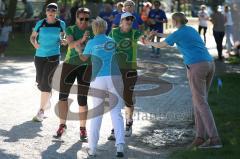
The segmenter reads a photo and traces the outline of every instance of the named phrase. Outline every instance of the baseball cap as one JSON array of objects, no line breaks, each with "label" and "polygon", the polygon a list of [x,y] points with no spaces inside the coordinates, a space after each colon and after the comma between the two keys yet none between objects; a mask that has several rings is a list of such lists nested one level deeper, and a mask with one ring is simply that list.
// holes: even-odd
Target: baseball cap
[{"label": "baseball cap", "polygon": [[55,3],[51,3],[47,5],[47,9],[54,9],[58,10],[58,5]]},{"label": "baseball cap", "polygon": [[121,20],[127,17],[133,17],[135,20],[135,16],[134,16],[129,12],[124,12],[126,13],[122,13],[121,18]]}]

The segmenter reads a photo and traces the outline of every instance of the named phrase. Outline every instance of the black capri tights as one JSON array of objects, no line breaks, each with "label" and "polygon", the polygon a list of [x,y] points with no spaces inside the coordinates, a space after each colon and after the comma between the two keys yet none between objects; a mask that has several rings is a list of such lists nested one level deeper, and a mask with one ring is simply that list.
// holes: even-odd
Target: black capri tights
[{"label": "black capri tights", "polygon": [[51,87],[52,79],[53,75],[59,63],[59,55],[55,55],[55,56],[44,57],[40,57],[36,56],[34,58],[34,62],[36,70],[36,79],[37,85],[39,90],[43,92],[51,92],[52,86]]},{"label": "black capri tights", "polygon": [[70,91],[71,87],[72,87],[75,80],[77,78],[78,95],[77,96],[79,106],[86,106],[87,104],[87,97],[90,84],[92,68],[90,65],[73,65],[65,63],[63,63],[62,71],[60,81],[60,87],[59,100],[62,101],[67,101]]},{"label": "black capri tights", "polygon": [[123,98],[126,106],[129,107],[133,107],[136,101],[135,99],[134,92],[134,88],[137,81],[138,75],[136,70],[134,69],[123,69],[119,70],[121,71],[124,87],[123,94]]}]

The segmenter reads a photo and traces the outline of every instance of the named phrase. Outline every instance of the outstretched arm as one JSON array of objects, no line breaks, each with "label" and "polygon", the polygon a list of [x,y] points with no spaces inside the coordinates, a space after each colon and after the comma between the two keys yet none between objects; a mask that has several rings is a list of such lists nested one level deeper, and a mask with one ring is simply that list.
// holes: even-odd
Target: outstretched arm
[{"label": "outstretched arm", "polygon": [[159,48],[167,47],[169,45],[164,41],[162,42],[149,42],[148,46],[149,45],[150,45],[154,47]]},{"label": "outstretched arm", "polygon": [[159,33],[158,33],[155,35],[162,38],[167,38],[165,37],[169,36],[169,34]]},{"label": "outstretched arm", "polygon": [[161,42],[152,42],[146,39],[143,39],[143,43],[147,45],[154,46],[152,47],[161,48],[169,46],[168,45],[165,41]]},{"label": "outstretched arm", "polygon": [[84,55],[83,56],[82,47],[80,45],[76,45],[75,49],[78,53],[81,60],[83,61],[87,61],[89,57]]}]

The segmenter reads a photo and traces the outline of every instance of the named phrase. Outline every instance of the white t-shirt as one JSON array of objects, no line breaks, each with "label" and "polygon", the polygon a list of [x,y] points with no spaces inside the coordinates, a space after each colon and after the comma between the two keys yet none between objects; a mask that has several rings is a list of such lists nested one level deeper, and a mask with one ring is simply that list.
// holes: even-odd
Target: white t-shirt
[{"label": "white t-shirt", "polygon": [[208,22],[207,18],[209,17],[208,13],[205,11],[199,11],[198,15],[199,19],[199,26],[207,27],[208,26],[207,22]]},{"label": "white t-shirt", "polygon": [[3,28],[1,28],[1,30],[0,41],[4,42],[8,42],[9,37],[9,33],[12,32],[12,26],[3,26]]},{"label": "white t-shirt", "polygon": [[231,13],[229,10],[226,14],[225,12],[224,15],[226,19],[225,26],[229,26],[233,25],[233,22],[232,18]]}]

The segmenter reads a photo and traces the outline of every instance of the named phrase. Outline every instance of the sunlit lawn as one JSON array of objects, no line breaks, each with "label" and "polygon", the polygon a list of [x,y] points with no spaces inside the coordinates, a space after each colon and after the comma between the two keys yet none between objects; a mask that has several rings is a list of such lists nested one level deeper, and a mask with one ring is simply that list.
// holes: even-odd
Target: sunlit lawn
[{"label": "sunlit lawn", "polygon": [[209,103],[213,112],[217,125],[224,147],[221,149],[215,150],[217,149],[201,150],[198,149],[194,150],[179,150],[173,153],[170,158],[173,159],[239,159],[240,157],[240,99],[240,74],[228,74],[221,76],[223,83],[223,87],[218,93],[217,88],[216,79],[213,85],[211,90],[209,93]]}]

